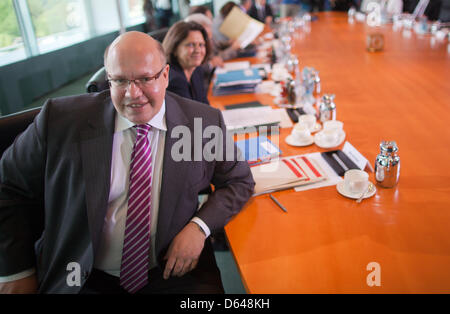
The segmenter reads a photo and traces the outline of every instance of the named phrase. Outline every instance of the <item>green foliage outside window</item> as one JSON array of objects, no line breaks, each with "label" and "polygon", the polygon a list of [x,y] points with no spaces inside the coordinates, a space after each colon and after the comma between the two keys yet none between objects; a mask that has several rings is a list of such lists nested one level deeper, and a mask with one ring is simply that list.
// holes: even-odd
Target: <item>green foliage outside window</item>
[{"label": "green foliage outside window", "polygon": [[79,25],[70,25],[70,16],[76,8],[78,4],[78,0],[73,1],[69,0],[27,0],[35,32],[38,38],[47,36],[53,34],[67,31],[78,26]]},{"label": "green foliage outside window", "polygon": [[17,44],[21,42],[21,34],[19,29],[17,20],[15,14],[14,8],[11,0],[1,0],[0,3],[0,48],[11,46]]},{"label": "green foliage outside window", "polygon": [[[84,20],[83,0],[26,0],[35,34],[38,39],[54,34],[65,32],[82,27]],[[19,26],[13,4],[13,0],[0,0],[0,52],[3,51],[13,50],[23,43]],[[131,18],[142,16],[143,0],[128,0],[129,16]]]}]

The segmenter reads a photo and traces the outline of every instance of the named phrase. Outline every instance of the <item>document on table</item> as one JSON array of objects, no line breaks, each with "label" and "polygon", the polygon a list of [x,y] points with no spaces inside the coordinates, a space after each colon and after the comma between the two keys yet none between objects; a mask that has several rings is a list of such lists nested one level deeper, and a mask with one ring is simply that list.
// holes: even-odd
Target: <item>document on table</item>
[{"label": "document on table", "polygon": [[320,152],[315,153],[307,154],[306,155],[308,158],[313,160],[320,165],[321,168],[324,172],[328,179],[322,181],[316,182],[308,185],[304,185],[296,187],[295,190],[296,192],[323,187],[335,185],[339,182],[343,180],[340,176],[338,176],[335,172],[322,157]]},{"label": "document on table", "polygon": [[225,62],[223,66],[224,67],[216,68],[215,72],[216,74],[225,73],[229,71],[242,70],[249,69],[250,67],[251,66],[249,61],[238,61],[234,62]]},{"label": "document on table", "polygon": [[251,166],[251,171],[256,184],[254,196],[281,190],[292,188],[303,185],[311,185],[315,182],[323,181],[327,179],[327,177],[322,168],[316,161],[304,155],[300,155],[298,156],[289,156],[273,160],[268,163],[252,167]]},{"label": "document on table", "polygon": [[241,152],[247,162],[251,165],[255,165],[263,163],[268,161],[273,158],[278,156],[281,154],[281,150],[264,135],[253,137],[245,139],[241,139],[236,141],[236,146]]},{"label": "document on table", "polygon": [[280,122],[280,127],[283,128],[288,128],[293,127],[293,124],[287,112],[284,108],[279,108],[277,109],[273,109],[273,112],[277,115],[279,116]]},{"label": "document on table", "polygon": [[214,81],[214,86],[220,87],[227,86],[233,86],[243,84],[255,84],[255,86],[262,81],[262,79],[258,71],[258,69],[248,68],[249,69],[233,70],[220,73],[216,73],[216,77]]},{"label": "document on table", "polygon": [[275,125],[279,124],[281,120],[279,114],[274,114],[274,110],[269,106],[261,106],[259,107],[255,107],[227,110],[222,111],[223,116],[227,130],[230,131],[242,129],[249,127],[265,126]]}]

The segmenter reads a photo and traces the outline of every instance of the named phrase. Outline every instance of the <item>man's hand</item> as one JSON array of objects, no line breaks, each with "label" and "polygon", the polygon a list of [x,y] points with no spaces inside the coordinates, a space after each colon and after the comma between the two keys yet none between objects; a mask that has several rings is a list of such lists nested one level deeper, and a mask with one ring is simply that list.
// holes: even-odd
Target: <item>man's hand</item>
[{"label": "man's hand", "polygon": [[192,222],[187,224],[173,240],[164,259],[167,259],[165,270],[163,275],[164,279],[168,279],[171,275],[180,277],[192,270],[196,267],[200,255],[204,247],[205,235],[196,223]]},{"label": "man's hand", "polygon": [[37,293],[37,287],[38,287],[36,275],[34,273],[33,275],[17,280],[9,282],[1,283],[0,284],[0,294],[33,294]]}]

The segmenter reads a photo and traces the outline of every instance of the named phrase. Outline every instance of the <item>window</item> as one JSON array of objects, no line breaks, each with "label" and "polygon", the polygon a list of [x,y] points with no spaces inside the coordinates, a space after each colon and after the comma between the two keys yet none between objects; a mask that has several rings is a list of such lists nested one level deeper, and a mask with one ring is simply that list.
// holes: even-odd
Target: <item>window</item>
[{"label": "window", "polygon": [[10,63],[26,58],[23,40],[21,35],[13,4],[11,0],[0,1],[0,66],[6,64]]},{"label": "window", "polygon": [[88,39],[89,35],[83,0],[27,0],[28,6],[35,32],[40,53],[46,52],[70,45],[74,43]]},{"label": "window", "polygon": [[0,66],[71,45],[100,35],[120,30],[120,17],[122,17],[124,28],[146,22],[143,8],[145,0],[8,0],[0,0]]},{"label": "window", "polygon": [[117,2],[114,0],[96,0],[94,1],[90,1],[91,11],[93,18],[95,34],[98,35],[104,34],[110,32],[119,30],[120,25],[119,18]]},{"label": "window", "polygon": [[144,4],[144,0],[127,0],[128,8],[127,17],[126,22],[127,20],[127,26],[135,25],[141,23],[145,22],[145,17],[143,9]]},{"label": "window", "polygon": [[189,3],[191,7],[194,6],[206,5],[207,4],[211,2],[211,0],[191,0]]}]

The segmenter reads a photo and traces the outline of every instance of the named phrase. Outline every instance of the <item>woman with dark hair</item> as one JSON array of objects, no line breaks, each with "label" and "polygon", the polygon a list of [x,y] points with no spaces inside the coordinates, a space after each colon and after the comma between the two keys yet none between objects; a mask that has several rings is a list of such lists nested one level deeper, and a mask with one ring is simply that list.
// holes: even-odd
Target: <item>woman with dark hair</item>
[{"label": "woman with dark hair", "polygon": [[210,42],[206,30],[199,23],[179,21],[172,26],[169,30],[163,41],[162,45],[165,51],[167,59],[170,65],[169,80],[168,90],[184,97],[208,104],[207,93],[203,83],[204,75],[201,65],[206,61],[211,51]]}]

